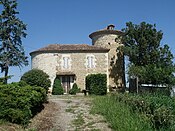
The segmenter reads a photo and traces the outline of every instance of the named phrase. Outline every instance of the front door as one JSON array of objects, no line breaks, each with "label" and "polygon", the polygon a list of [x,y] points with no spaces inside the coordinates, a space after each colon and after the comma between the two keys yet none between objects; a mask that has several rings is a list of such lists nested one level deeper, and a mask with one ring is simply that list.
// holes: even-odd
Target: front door
[{"label": "front door", "polygon": [[62,84],[64,89],[64,93],[69,93],[70,87],[70,76],[62,76]]}]

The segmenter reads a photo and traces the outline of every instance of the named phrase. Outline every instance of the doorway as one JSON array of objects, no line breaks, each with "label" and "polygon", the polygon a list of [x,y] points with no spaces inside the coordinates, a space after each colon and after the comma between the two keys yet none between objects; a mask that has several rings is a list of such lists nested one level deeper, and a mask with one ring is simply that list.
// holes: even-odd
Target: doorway
[{"label": "doorway", "polygon": [[74,78],[73,76],[65,75],[64,76],[60,76],[60,78],[64,91],[64,93],[69,93],[69,92],[74,81],[73,77]]}]

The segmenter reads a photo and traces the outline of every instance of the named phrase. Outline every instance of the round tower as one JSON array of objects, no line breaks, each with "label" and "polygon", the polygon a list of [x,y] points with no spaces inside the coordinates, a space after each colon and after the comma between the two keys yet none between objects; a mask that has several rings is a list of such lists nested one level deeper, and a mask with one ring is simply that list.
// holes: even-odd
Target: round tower
[{"label": "round tower", "polygon": [[101,47],[109,49],[108,56],[108,81],[109,89],[122,89],[125,87],[125,83],[124,66],[124,59],[123,54],[119,48],[120,46],[124,46],[123,45],[121,41],[121,36],[125,35],[124,34],[124,33],[120,31],[114,30],[115,26],[113,25],[108,25],[107,28],[92,33],[88,36],[92,39],[92,45],[95,46]]}]

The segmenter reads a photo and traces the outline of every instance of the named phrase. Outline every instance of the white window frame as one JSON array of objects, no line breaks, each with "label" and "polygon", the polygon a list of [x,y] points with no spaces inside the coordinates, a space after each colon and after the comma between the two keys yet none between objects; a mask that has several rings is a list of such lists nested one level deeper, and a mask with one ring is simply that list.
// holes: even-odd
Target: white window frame
[{"label": "white window frame", "polygon": [[95,64],[96,66],[95,61],[95,56],[91,54],[92,55],[87,55],[86,58],[86,67],[89,68],[95,68]]},{"label": "white window frame", "polygon": [[68,69],[69,67],[69,57],[63,57],[63,67],[64,69]]},{"label": "white window frame", "polygon": [[61,64],[62,62],[61,66],[62,64],[62,69],[70,69],[71,67],[71,60],[70,55],[62,55]]}]

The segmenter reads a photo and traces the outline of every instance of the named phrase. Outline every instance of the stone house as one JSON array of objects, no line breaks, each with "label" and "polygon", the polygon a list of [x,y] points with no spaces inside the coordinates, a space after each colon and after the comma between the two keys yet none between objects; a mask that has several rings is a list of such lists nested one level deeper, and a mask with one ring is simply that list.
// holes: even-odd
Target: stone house
[{"label": "stone house", "polygon": [[[119,36],[121,36],[124,34],[120,31],[114,30],[114,25],[110,25],[106,28],[92,33],[88,36],[92,39],[92,45],[82,44],[51,44],[45,47],[39,49],[30,53],[32,62],[32,68],[41,69],[49,75],[52,85],[56,76],[58,76],[60,79],[64,88],[64,92],[67,94],[72,87],[73,83],[77,83],[78,87],[85,90],[85,79],[88,74],[93,74],[100,73],[107,74],[107,81],[108,91],[110,87],[111,88],[121,89],[124,88],[125,79],[124,78],[124,68],[123,55],[121,51],[116,49],[123,45]],[[49,89],[52,90],[52,87]]]}]

